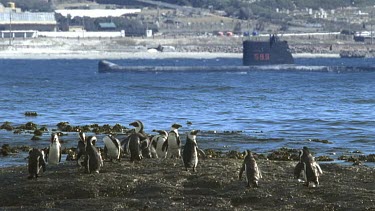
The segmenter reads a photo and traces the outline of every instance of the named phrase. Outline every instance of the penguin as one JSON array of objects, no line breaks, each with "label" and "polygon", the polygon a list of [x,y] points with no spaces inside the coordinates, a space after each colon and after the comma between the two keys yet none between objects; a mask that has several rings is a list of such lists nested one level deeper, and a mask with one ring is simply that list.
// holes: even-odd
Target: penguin
[{"label": "penguin", "polygon": [[308,148],[307,147],[303,147],[303,148],[300,152],[300,161],[303,165],[303,170],[302,170],[305,183],[304,185],[308,187],[311,182],[313,182],[315,187],[319,186],[319,176],[323,173],[319,165],[315,160],[315,159],[311,154]]},{"label": "penguin", "polygon": [[298,179],[298,181],[302,181],[300,179],[300,176],[302,172],[304,169],[304,165],[300,160],[296,165],[294,169],[294,179]]},{"label": "penguin", "polygon": [[196,139],[196,136],[199,131],[200,130],[191,130],[187,135],[187,137],[186,142],[184,147],[183,152],[182,158],[186,172],[188,169],[189,168],[193,168],[193,172],[196,172],[196,168],[198,163],[198,154],[199,152]]},{"label": "penguin", "polygon": [[171,126],[171,129],[168,135],[166,146],[165,146],[167,150],[167,157],[172,158],[180,158],[181,156],[181,142],[178,130],[182,126],[176,123]]},{"label": "penguin", "polygon": [[94,136],[88,136],[86,140],[86,148],[85,165],[85,169],[87,173],[91,173],[96,172],[94,173],[99,173],[100,169],[103,165],[103,161],[99,150],[92,144],[97,141],[97,138]]},{"label": "penguin", "polygon": [[56,165],[60,163],[61,161],[61,153],[62,155],[61,149],[61,145],[59,141],[58,135],[54,133],[52,134],[51,135],[51,140],[50,138],[51,143],[49,149],[48,160],[48,164]]},{"label": "penguin", "polygon": [[239,181],[240,179],[241,181],[243,172],[245,171],[246,178],[247,182],[247,187],[250,187],[250,183],[252,183],[254,187],[258,187],[258,180],[262,178],[262,174],[252,153],[250,150],[246,150],[245,157],[241,168],[239,174]]},{"label": "penguin", "polygon": [[81,166],[85,166],[84,162],[85,158],[86,146],[86,137],[85,133],[81,132],[79,134],[79,138],[76,150],[77,156],[77,165]]},{"label": "penguin", "polygon": [[[144,127],[143,123],[139,120],[136,120],[136,121],[129,124],[130,126],[134,126],[134,133],[137,134],[137,135],[140,140],[140,141],[139,145],[141,150],[142,156],[143,157],[147,158],[151,158],[150,140],[147,135],[144,131]],[[129,138],[128,145],[129,147],[130,141],[129,143],[130,139]]]},{"label": "penguin", "polygon": [[143,156],[142,157],[141,143],[141,139],[139,134],[134,132],[130,135],[129,136],[127,142],[128,149],[130,153],[130,160],[131,162],[138,161],[142,160]]},{"label": "penguin", "polygon": [[114,159],[119,161],[121,157],[120,155],[121,153],[121,144],[119,140],[112,135],[108,135],[103,138],[104,145],[105,143],[104,151],[107,156],[111,161],[112,163],[113,159]]},{"label": "penguin", "polygon": [[157,158],[166,158],[167,154],[167,141],[168,135],[167,131],[163,130],[153,130],[153,132],[158,132],[159,134],[152,137],[151,142],[151,149],[152,157]]},{"label": "penguin", "polygon": [[28,165],[28,169],[29,173],[28,179],[37,178],[41,169],[42,169],[44,173],[46,170],[46,168],[45,155],[43,150],[39,150],[39,149],[34,148],[29,151]]}]

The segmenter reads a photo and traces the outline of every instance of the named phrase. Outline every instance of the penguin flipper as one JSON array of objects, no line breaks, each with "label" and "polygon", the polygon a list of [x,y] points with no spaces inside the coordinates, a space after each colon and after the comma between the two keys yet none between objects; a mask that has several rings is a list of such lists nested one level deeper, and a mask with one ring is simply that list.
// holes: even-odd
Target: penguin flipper
[{"label": "penguin flipper", "polygon": [[323,172],[319,164],[317,163],[315,163],[317,169],[319,174],[321,174],[319,175],[323,174]]},{"label": "penguin flipper", "polygon": [[168,140],[167,140],[163,143],[162,147],[162,151],[165,152],[168,150]]},{"label": "penguin flipper", "polygon": [[60,146],[59,155],[59,164],[61,162],[62,152],[62,150]]},{"label": "penguin flipper", "polygon": [[240,181],[242,179],[243,171],[245,170],[245,166],[243,163],[239,173],[239,177],[238,177]]},{"label": "penguin flipper", "polygon": [[157,141],[154,140],[156,139],[152,139],[150,145],[151,143],[151,145],[155,150],[157,147]]},{"label": "penguin flipper", "polygon": [[123,149],[124,153],[129,154],[130,153],[129,150],[129,145],[128,147],[129,141],[129,137],[131,136],[126,137],[124,140],[121,141],[121,146],[123,146]]},{"label": "penguin flipper", "polygon": [[197,147],[197,149],[198,155],[199,155],[205,159],[206,159],[206,155],[205,152]]},{"label": "penguin flipper", "polygon": [[177,140],[176,141],[178,146],[181,147],[181,141],[179,136],[177,136]]}]

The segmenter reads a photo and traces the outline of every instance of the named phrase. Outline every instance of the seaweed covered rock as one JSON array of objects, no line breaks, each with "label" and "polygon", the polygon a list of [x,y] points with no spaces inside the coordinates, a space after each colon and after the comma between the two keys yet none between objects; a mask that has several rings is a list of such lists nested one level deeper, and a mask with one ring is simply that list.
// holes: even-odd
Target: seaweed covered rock
[{"label": "seaweed covered rock", "polygon": [[27,111],[23,114],[26,116],[33,117],[38,116],[37,112],[29,111]]},{"label": "seaweed covered rock", "polygon": [[244,154],[233,150],[229,151],[226,155],[226,157],[231,158],[239,159],[243,159],[244,158]]},{"label": "seaweed covered rock", "polygon": [[39,129],[35,129],[37,130],[34,130],[34,135],[37,136],[41,136],[43,133],[44,132]]},{"label": "seaweed covered rock", "polygon": [[21,124],[20,129],[27,130],[36,130],[37,128],[37,124],[36,124],[32,122],[28,122],[24,125],[22,125]]},{"label": "seaweed covered rock", "polygon": [[222,152],[220,151],[216,151],[212,149],[208,149],[204,150],[205,153],[207,158],[216,158],[221,156],[222,154]]},{"label": "seaweed covered rock", "polygon": [[266,157],[270,160],[287,161],[295,161],[299,160],[299,150],[295,149],[291,149],[284,147],[283,147],[279,149],[275,151],[274,151]]},{"label": "seaweed covered rock", "polygon": [[331,144],[333,143],[329,141],[324,139],[308,139],[308,141],[313,142],[315,142],[327,144]]},{"label": "seaweed covered rock", "polygon": [[0,127],[0,129],[4,129],[8,131],[12,131],[14,128],[11,124],[10,122],[4,122]]},{"label": "seaweed covered rock", "polygon": [[0,151],[3,156],[8,156],[10,154],[14,153],[18,153],[17,149],[15,148],[10,147],[10,145],[9,144],[5,144],[1,147]]},{"label": "seaweed covered rock", "polygon": [[318,156],[318,158],[317,156],[315,160],[318,161],[334,161],[334,159],[328,156]]}]

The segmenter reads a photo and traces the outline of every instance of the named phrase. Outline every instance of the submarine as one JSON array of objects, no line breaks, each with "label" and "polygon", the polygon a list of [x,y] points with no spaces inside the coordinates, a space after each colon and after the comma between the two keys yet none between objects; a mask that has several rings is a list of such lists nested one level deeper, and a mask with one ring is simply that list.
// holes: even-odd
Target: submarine
[{"label": "submarine", "polygon": [[261,41],[245,40],[243,43],[243,66],[260,65],[266,65],[287,64],[294,64],[294,59],[290,51],[289,45],[288,45],[287,41],[280,41],[278,37],[274,35],[271,35],[269,41]]},{"label": "submarine", "polygon": [[[248,40],[243,41],[243,65],[233,66],[172,66],[174,65],[168,66],[121,66],[106,60],[99,61],[98,66],[98,70],[100,73],[113,72],[129,72],[133,71],[140,72],[166,72],[170,71],[207,72],[223,72],[247,71],[257,69],[288,69],[293,67],[289,66],[294,64],[294,60],[289,48],[287,41],[280,41],[276,35],[271,35],[268,41]],[[277,68],[273,66],[277,64]]]}]

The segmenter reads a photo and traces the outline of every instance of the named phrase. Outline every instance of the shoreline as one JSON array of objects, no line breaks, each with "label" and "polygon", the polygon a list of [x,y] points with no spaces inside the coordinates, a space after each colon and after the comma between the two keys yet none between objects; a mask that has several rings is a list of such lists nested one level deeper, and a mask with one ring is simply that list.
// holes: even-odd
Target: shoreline
[{"label": "shoreline", "polygon": [[[110,52],[88,51],[53,51],[41,53],[32,51],[28,52],[0,51],[0,59],[13,59],[36,60],[63,59],[92,60],[101,60],[106,59],[110,60],[129,59],[171,59],[175,58],[196,59],[205,59],[228,58],[235,58],[242,59],[242,53],[223,53],[201,52],[135,52]],[[340,54],[324,54],[302,53],[293,54],[293,58],[312,58],[310,59],[319,58],[340,58]]]}]

